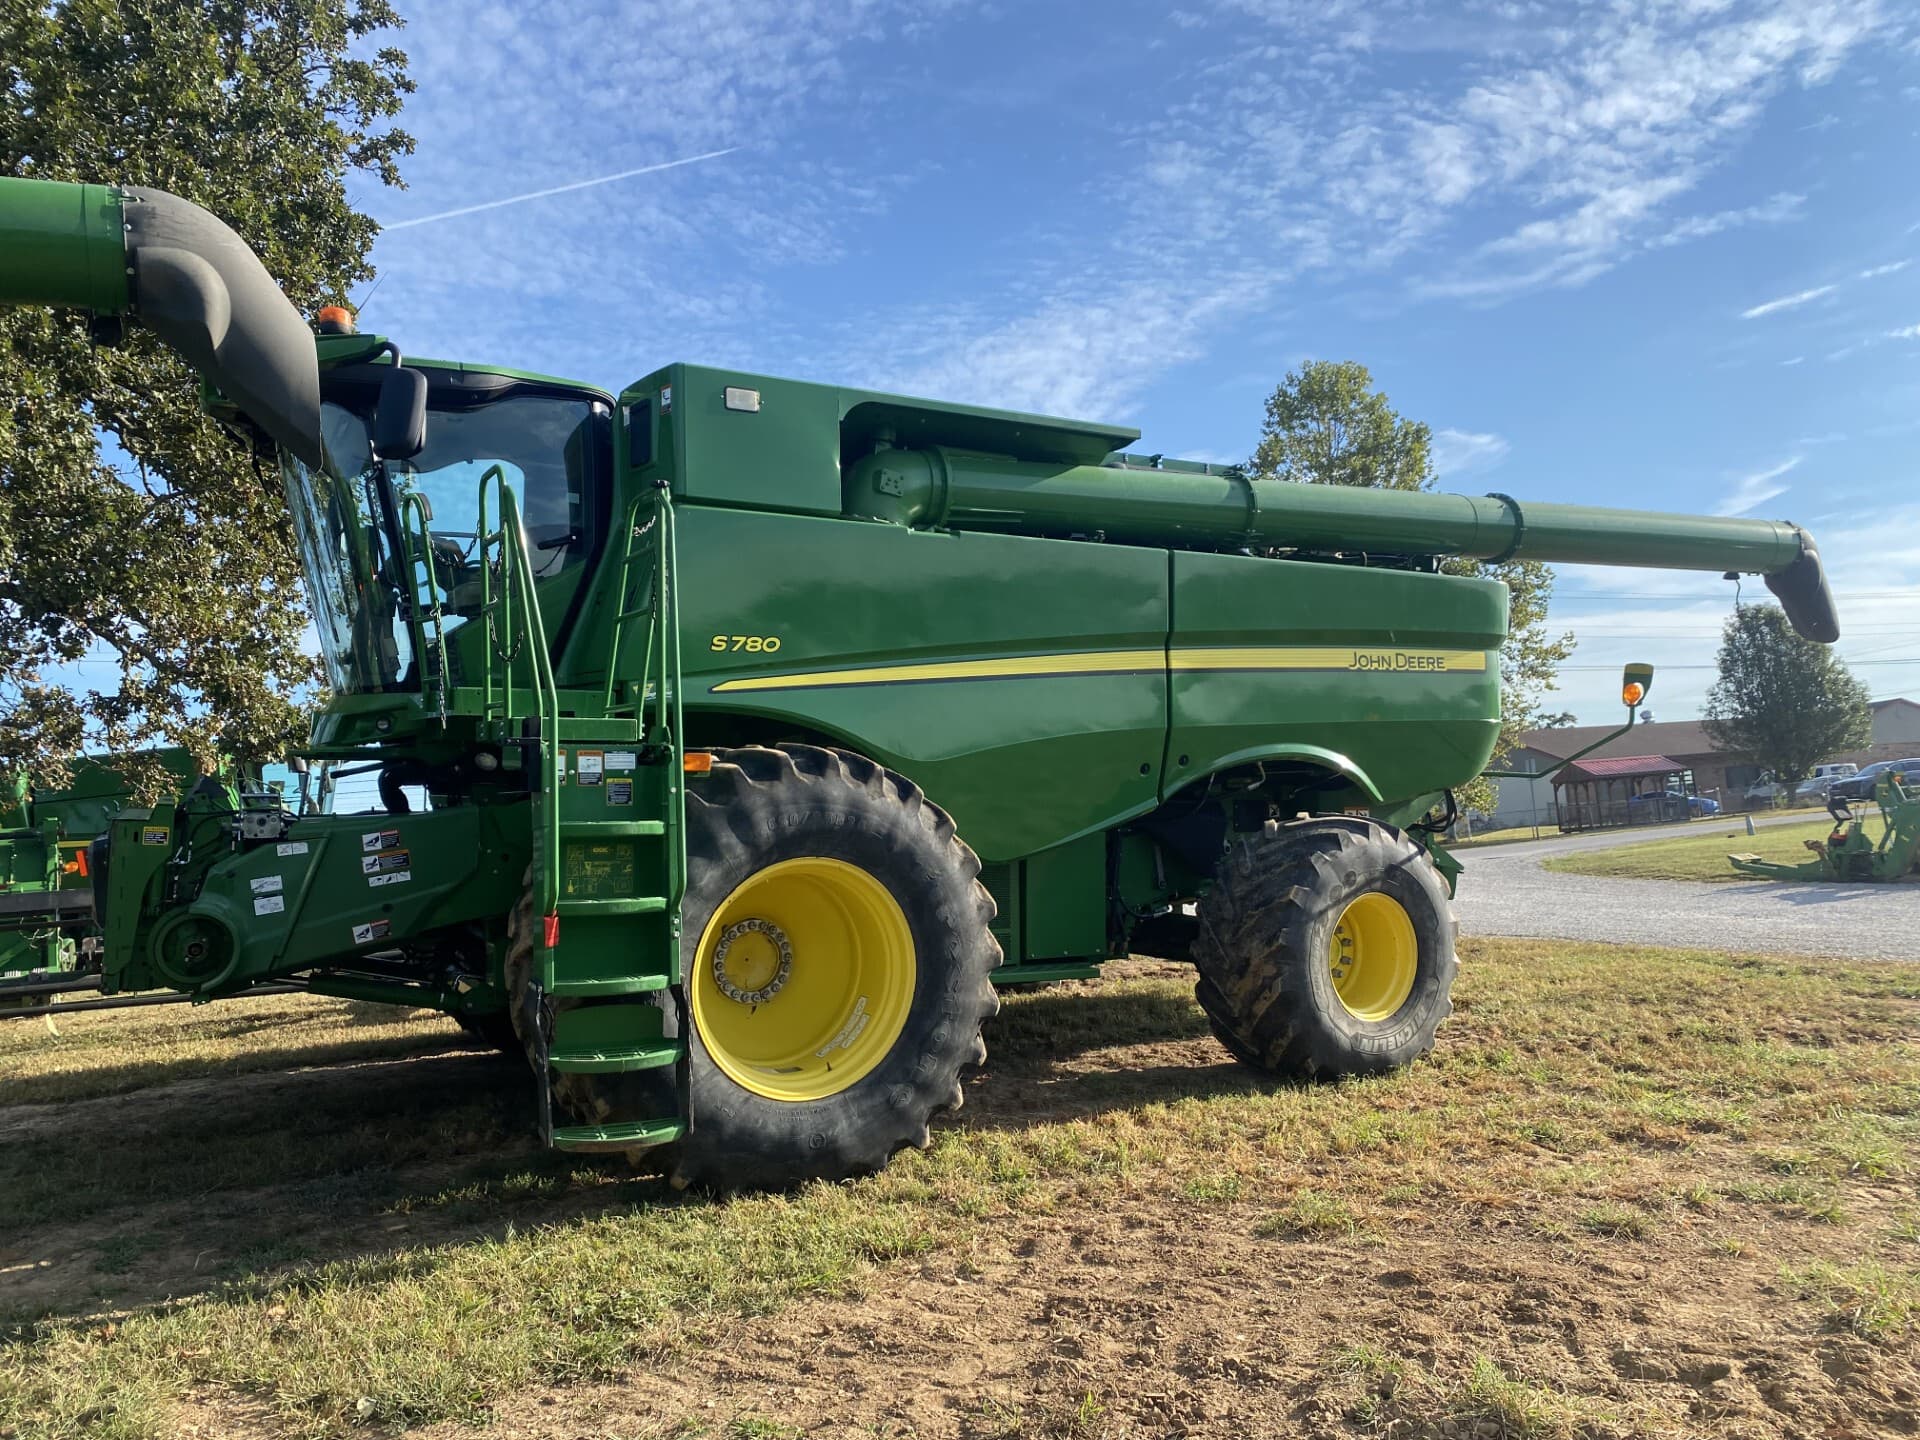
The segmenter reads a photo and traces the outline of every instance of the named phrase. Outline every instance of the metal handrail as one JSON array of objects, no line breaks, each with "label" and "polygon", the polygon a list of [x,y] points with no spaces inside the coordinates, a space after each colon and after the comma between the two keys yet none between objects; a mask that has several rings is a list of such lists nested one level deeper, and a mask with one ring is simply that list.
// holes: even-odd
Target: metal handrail
[{"label": "metal handrail", "polygon": [[[426,592],[428,612],[432,623],[432,652],[434,659],[437,708],[441,725],[445,729],[449,720],[448,703],[449,669],[443,612],[435,572],[430,520],[425,500],[416,490],[404,489],[399,492],[401,528],[406,539],[417,541]],[[410,607],[416,653],[422,653],[426,639],[419,622],[420,588],[417,583],[413,588],[413,603]],[[410,528],[410,518],[418,523]]]},{"label": "metal handrail", "polygon": [[[546,642],[546,632],[530,576],[532,568],[517,502],[501,465],[495,463],[481,477],[479,485],[476,558],[481,571],[481,617],[488,641],[483,651],[482,709],[486,721],[510,719],[514,712],[514,663],[524,654],[528,659],[534,712],[540,722],[540,835],[543,863],[534,867],[539,880],[538,913],[551,916],[558,903],[560,860],[559,817],[559,701]],[[488,553],[496,544],[500,578],[499,594],[495,594]],[[489,491],[497,497],[498,529],[489,529]],[[494,671],[496,660],[502,663],[497,701]]]}]

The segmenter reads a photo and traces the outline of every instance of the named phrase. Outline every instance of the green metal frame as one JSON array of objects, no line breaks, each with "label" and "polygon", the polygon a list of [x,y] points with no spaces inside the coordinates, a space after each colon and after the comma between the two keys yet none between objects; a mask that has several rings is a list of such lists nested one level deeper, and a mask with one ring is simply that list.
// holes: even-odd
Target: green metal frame
[{"label": "green metal frame", "polygon": [[1837,800],[1829,807],[1837,824],[1825,840],[1804,842],[1815,858],[1796,867],[1764,860],[1752,853],[1728,856],[1734,870],[1760,878],[1787,880],[1893,882],[1920,875],[1920,777],[1909,787],[1897,773],[1880,777],[1872,798],[1882,830],[1877,842],[1867,833],[1867,803]]}]

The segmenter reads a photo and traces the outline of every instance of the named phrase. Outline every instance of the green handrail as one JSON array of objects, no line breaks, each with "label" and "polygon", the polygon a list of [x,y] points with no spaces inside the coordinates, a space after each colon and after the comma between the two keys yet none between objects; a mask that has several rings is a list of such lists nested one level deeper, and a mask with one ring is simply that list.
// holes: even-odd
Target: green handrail
[{"label": "green handrail", "polygon": [[[481,621],[487,628],[483,659],[482,706],[485,720],[511,721],[515,713],[514,663],[525,655],[530,673],[532,709],[540,723],[540,824],[536,827],[542,862],[536,865],[538,914],[551,916],[557,908],[560,866],[559,809],[559,701],[537,597],[530,579],[532,569],[517,503],[502,466],[495,463],[479,481],[476,560],[481,571]],[[489,491],[497,493],[498,529],[489,528]],[[497,596],[488,551],[496,546],[500,576]],[[502,666],[498,686],[495,679],[495,660]]]},{"label": "green handrail", "polygon": [[[435,667],[435,686],[438,715],[443,729],[448,723],[449,670],[443,611],[434,566],[430,518],[426,501],[417,491],[403,488],[400,492],[401,529],[407,543],[418,543],[418,560],[424,573],[426,605],[432,624],[432,651]],[[420,622],[420,584],[411,585],[413,603],[409,607],[415,654],[425,656],[427,639]]]},{"label": "green handrail", "polygon": [[[669,491],[658,488],[659,562],[656,567],[656,631],[660,661],[658,711],[664,721],[669,800],[666,817],[669,872],[668,904],[676,917],[684,894],[686,878],[686,851],[683,821],[684,761],[684,732],[681,693],[681,640],[677,609],[677,546],[675,516]],[[650,635],[649,652],[656,648]]]}]

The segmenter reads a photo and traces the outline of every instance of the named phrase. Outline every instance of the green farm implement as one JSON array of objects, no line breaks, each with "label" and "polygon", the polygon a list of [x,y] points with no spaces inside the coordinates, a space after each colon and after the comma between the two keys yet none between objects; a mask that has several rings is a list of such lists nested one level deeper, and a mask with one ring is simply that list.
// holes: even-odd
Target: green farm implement
[{"label": "green farm implement", "polygon": [[0,180],[0,303],[63,305],[148,325],[199,369],[212,413],[279,466],[332,696],[312,727],[307,759],[379,771],[377,811],[310,815],[202,791],[113,819],[92,874],[108,993],[167,989],[210,1000],[268,985],[441,1009],[530,1059],[540,1131],[559,1148],[651,1153],[679,1182],[763,1186],[873,1171],[959,1102],[1000,985],[1085,976],[1129,951],[1192,962],[1199,1001],[1225,1047],[1256,1069],[1300,1078],[1382,1074],[1429,1051],[1455,979],[1447,791],[1482,771],[1496,743],[1507,593],[1500,583],[1441,574],[1447,557],[1514,558],[1761,574],[1802,634],[1831,642],[1838,626],[1812,537],[1790,523],[1635,513],[1484,497],[1251,483],[1234,469],[1130,453],[1134,430],[674,363],[616,392],[494,365],[415,358],[330,311],[310,331],[241,241],[205,211],[156,191]]},{"label": "green farm implement", "polygon": [[[1887,882],[1920,878],[1920,776],[1909,778],[1898,771],[1882,776],[1874,786],[1872,800],[1836,798],[1828,806],[1836,825],[1827,837],[1804,842],[1815,858],[1798,865],[1769,862],[1754,854],[1729,855],[1729,861],[1737,871],[1763,878],[1824,881]],[[1879,834],[1877,841],[1869,832],[1869,818],[1876,811]]]},{"label": "green farm implement", "polygon": [[[131,800],[130,786],[118,766],[121,756],[84,756],[72,762],[68,783],[61,788],[35,787],[16,780],[0,803],[0,1011],[34,1007],[57,995],[97,988],[102,938],[93,922],[92,845]],[[199,770],[186,750],[170,749],[151,752],[182,792],[199,782]],[[224,774],[215,781],[231,803],[239,803],[234,777]]]}]

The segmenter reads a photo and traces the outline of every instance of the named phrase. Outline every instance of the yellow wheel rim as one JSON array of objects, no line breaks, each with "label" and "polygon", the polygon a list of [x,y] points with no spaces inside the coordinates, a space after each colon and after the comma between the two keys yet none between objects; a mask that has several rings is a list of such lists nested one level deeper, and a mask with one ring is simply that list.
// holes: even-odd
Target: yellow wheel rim
[{"label": "yellow wheel rim", "polygon": [[873,875],[854,865],[820,856],[778,862],[744,880],[716,909],[701,936],[689,985],[693,1018],[711,1059],[732,1080],[756,1094],[778,1100],[806,1101],[838,1094],[866,1076],[890,1052],[905,1026],[915,990],[916,966],[912,933],[897,901]]},{"label": "yellow wheel rim", "polygon": [[1386,894],[1373,892],[1352,900],[1338,916],[1329,945],[1328,963],[1336,996],[1349,1012],[1363,1021],[1383,1021],[1397,1012],[1410,996],[1417,976],[1418,946],[1413,924],[1405,908]]}]

